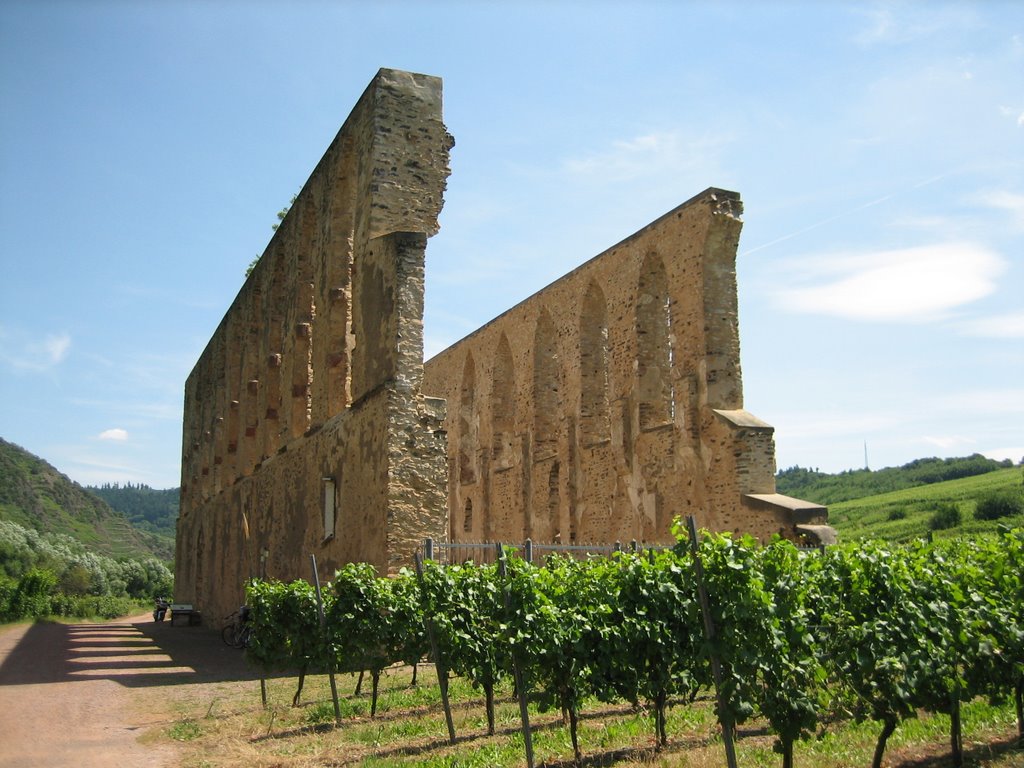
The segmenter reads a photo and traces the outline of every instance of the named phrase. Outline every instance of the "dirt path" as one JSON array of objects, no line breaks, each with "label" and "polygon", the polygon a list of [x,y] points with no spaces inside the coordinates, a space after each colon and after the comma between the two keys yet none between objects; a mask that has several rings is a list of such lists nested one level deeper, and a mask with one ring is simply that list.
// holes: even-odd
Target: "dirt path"
[{"label": "dirt path", "polygon": [[112,766],[167,767],[177,765],[178,752],[172,745],[139,743],[140,734],[168,720],[167,701],[176,691],[166,687],[252,678],[239,652],[223,645],[216,633],[199,628],[173,627],[167,622],[157,624],[147,616],[96,624],[31,624],[0,629],[0,768],[71,766],[78,768],[108,768]]}]

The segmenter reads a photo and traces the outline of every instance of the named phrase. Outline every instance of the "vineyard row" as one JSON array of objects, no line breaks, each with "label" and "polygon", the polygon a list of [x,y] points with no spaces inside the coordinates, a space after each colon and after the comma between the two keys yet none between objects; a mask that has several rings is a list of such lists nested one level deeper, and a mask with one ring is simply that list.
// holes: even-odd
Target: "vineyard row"
[{"label": "vineyard row", "polygon": [[880,729],[873,765],[880,766],[887,740],[900,722],[923,710],[951,715],[950,744],[954,765],[962,764],[960,704],[979,696],[1016,701],[1019,731],[1024,739],[1024,530],[1016,529],[994,537],[892,546],[877,543],[838,545],[821,552],[802,552],[783,540],[762,547],[749,538],[707,533],[696,547],[683,533],[676,548],[580,560],[552,556],[541,566],[512,557],[491,565],[439,565],[428,560],[418,573],[406,570],[394,578],[380,578],[370,564],[348,564],[323,591],[305,582],[250,581],[246,592],[254,629],[248,658],[266,672],[297,671],[301,680],[307,671],[370,671],[375,691],[382,670],[396,663],[414,664],[427,656],[436,663],[444,692],[449,672],[463,676],[484,693],[490,732],[494,727],[494,687],[500,680],[513,677],[523,702],[524,736],[529,750],[526,698],[543,709],[560,708],[568,722],[578,762],[577,718],[586,698],[646,704],[653,713],[657,743],[666,744],[665,714],[670,702],[694,699],[700,690],[714,688],[724,737],[753,715],[764,717],[776,736],[784,768],[792,767],[794,743],[813,734],[820,721],[837,715],[878,722]]}]

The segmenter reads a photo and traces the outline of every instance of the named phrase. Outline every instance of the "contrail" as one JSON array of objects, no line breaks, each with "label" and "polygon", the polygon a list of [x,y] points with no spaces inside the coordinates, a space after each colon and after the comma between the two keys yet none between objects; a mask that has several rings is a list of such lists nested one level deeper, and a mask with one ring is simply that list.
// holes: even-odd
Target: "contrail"
[{"label": "contrail", "polygon": [[[737,256],[745,256],[799,236],[841,218],[877,205],[896,197],[901,192],[889,194],[836,214],[809,225],[803,228],[763,244],[742,252]],[[927,186],[949,176],[948,172],[924,180],[904,189],[903,192]]]}]

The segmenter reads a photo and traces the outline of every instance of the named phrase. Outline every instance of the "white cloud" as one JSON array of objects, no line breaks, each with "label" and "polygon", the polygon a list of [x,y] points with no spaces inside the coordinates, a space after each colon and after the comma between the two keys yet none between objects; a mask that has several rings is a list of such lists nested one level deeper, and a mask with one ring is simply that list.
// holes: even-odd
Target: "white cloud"
[{"label": "white cloud", "polygon": [[180,422],[182,415],[182,405],[178,402],[164,402],[147,400],[143,401],[117,400],[105,400],[93,398],[72,398],[68,401],[73,405],[105,413],[109,418],[124,421],[153,420]]},{"label": "white cloud", "polygon": [[1004,447],[987,450],[982,452],[985,457],[998,461],[1002,461],[1008,459],[1016,463],[1021,462],[1024,455],[1024,445],[1012,447]]},{"label": "white cloud", "polygon": [[957,323],[957,327],[963,335],[975,337],[1012,339],[1019,338],[1024,338],[1024,310],[1020,311],[969,320]]},{"label": "white cloud", "polygon": [[1024,230],[1024,195],[1002,190],[983,193],[977,197],[979,202],[990,207],[1009,212],[1014,221],[1014,226]]},{"label": "white cloud", "polygon": [[931,412],[946,413],[960,412],[974,416],[991,415],[1011,416],[1024,413],[1024,387],[1009,387],[1002,389],[982,389],[948,393],[929,398],[925,403]]},{"label": "white cloud", "polygon": [[855,35],[855,41],[863,45],[868,45],[892,39],[896,34],[896,22],[890,9],[881,7],[862,10],[862,15],[866,17],[867,25]]},{"label": "white cloud", "polygon": [[86,485],[99,485],[110,482],[125,482],[144,483],[152,485],[154,481],[153,473],[135,466],[122,463],[114,463],[80,451],[74,455],[68,457],[67,465],[61,467],[61,471],[66,473],[80,483]]},{"label": "white cloud", "polygon": [[828,410],[803,410],[771,414],[769,420],[776,428],[778,466],[819,466],[825,471],[835,472],[861,465],[865,442],[870,453],[870,467],[896,466],[926,455],[965,455],[977,452],[994,459],[1020,461],[1024,450],[1015,444],[1021,433],[1020,417],[1024,412],[1024,389],[1016,386],[1002,389],[976,389],[947,394],[912,394],[910,400],[896,392],[897,399],[868,405],[842,397]]},{"label": "white cloud", "polygon": [[854,35],[854,41],[860,45],[867,46],[878,44],[895,44],[908,43],[947,30],[961,29],[974,24],[974,15],[967,9],[947,7],[943,8],[928,7],[922,8],[904,4],[876,3],[873,7],[865,8],[857,12],[866,19],[866,25]]},{"label": "white cloud", "polygon": [[958,436],[924,436],[922,439],[924,443],[933,445],[944,450],[948,450],[960,446],[968,446],[973,445],[977,442],[970,438]]},{"label": "white cloud", "polygon": [[101,440],[126,441],[128,438],[128,432],[121,428],[114,428],[103,431],[97,436]]},{"label": "white cloud", "polygon": [[1018,127],[1024,127],[1024,112],[1020,111],[1019,107],[1003,105],[1002,104],[998,106],[998,110],[1001,116],[1008,118],[1014,121]]},{"label": "white cloud", "polygon": [[863,436],[893,429],[899,424],[899,415],[880,409],[874,412],[868,413],[863,411],[845,412],[835,409],[824,411],[816,411],[809,409],[805,411],[779,414],[770,421],[777,431],[777,435],[787,440],[826,438],[834,438],[838,436]]},{"label": "white cloud", "polygon": [[63,361],[66,357],[71,345],[71,337],[66,333],[56,335],[50,335],[45,338],[43,342],[43,347],[51,365],[56,365]]},{"label": "white cloud", "polygon": [[722,149],[732,141],[731,137],[721,135],[687,136],[675,131],[661,131],[638,136],[631,139],[614,141],[610,148],[565,160],[563,166],[570,174],[581,176],[597,176],[607,182],[623,182],[649,175],[661,175],[667,172],[676,174],[701,169],[701,173],[707,174],[707,169],[712,168]]},{"label": "white cloud", "polygon": [[820,314],[856,320],[923,322],[940,318],[953,309],[985,297],[996,290],[996,278],[1006,269],[1006,263],[999,255],[983,246],[970,243],[944,243],[927,246],[865,253],[822,255],[793,262],[791,280],[810,284],[778,291],[775,298],[781,309],[796,313]]},{"label": "white cloud", "polygon": [[72,341],[69,333],[48,334],[38,341],[25,332],[12,332],[7,329],[0,329],[0,341],[4,345],[0,352],[0,358],[15,369],[40,372],[53,368],[65,360],[70,350]]}]

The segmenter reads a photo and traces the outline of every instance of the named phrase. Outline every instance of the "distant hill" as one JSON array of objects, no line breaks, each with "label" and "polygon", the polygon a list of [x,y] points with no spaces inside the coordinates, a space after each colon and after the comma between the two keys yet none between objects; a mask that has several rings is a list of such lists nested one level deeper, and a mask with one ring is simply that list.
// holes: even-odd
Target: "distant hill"
[{"label": "distant hill", "polygon": [[109,504],[59,472],[47,462],[16,445],[0,439],[0,519],[6,519],[33,530],[68,535],[80,541],[93,551],[116,558],[125,557],[143,558],[152,554],[164,561],[173,559],[174,539],[166,534],[138,530],[125,515],[112,509]]},{"label": "distant hill", "polygon": [[[964,535],[972,536],[995,532],[999,526],[1024,527],[1024,473],[1019,466],[956,479],[920,485],[899,490],[836,503],[829,506],[829,522],[837,531],[841,541],[877,539],[892,543],[931,536],[939,538]],[[979,504],[994,497],[1013,502],[1003,505],[1009,513],[988,520],[979,511]]]},{"label": "distant hill", "polygon": [[86,485],[86,490],[104,500],[113,509],[125,515],[137,529],[174,538],[179,509],[180,489],[176,488],[161,490],[157,490],[143,484],[133,485],[129,483],[123,486],[116,484],[107,484],[98,487]]},{"label": "distant hill", "polygon": [[852,470],[832,475],[796,466],[779,472],[776,478],[776,488],[779,493],[826,505],[853,500],[925,485],[976,476],[1013,467],[1013,463],[1008,460],[1000,462],[975,454],[967,457],[942,459],[936,458],[918,459],[902,466],[873,471],[868,469]]}]

